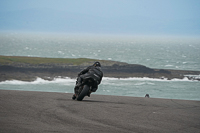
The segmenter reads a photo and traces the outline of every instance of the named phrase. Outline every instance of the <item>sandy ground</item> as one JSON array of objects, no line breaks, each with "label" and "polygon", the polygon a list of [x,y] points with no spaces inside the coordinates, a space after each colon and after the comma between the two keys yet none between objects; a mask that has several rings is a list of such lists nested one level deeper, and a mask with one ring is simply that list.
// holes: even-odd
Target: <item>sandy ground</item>
[{"label": "sandy ground", "polygon": [[200,133],[200,101],[174,100],[168,99],[142,98],[131,97],[113,96],[105,96],[92,94],[90,98],[86,97],[83,101],[73,101],[71,98],[72,94],[66,93],[38,92],[16,91],[0,90],[0,133],[41,133],[63,132],[64,133],[115,133],[149,133],[166,132],[173,133],[171,132],[182,133]]}]

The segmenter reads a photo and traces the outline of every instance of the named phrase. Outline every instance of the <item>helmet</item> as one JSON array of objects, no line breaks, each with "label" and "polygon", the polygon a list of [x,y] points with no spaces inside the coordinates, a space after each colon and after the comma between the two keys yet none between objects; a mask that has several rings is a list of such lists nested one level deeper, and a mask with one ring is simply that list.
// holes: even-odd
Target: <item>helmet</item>
[{"label": "helmet", "polygon": [[96,67],[97,66],[101,67],[100,61],[99,63],[98,61],[96,62],[92,65]]}]

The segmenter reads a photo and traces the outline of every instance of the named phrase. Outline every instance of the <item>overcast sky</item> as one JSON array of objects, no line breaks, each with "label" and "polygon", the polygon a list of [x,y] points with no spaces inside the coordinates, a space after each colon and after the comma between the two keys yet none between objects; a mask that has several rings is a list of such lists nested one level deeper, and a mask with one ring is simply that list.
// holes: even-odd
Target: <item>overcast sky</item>
[{"label": "overcast sky", "polygon": [[[59,32],[62,28],[62,32],[87,32],[118,33],[147,34],[173,34],[196,35],[200,35],[200,0],[0,0],[0,21],[1,27],[0,25],[0,30],[30,30],[35,29],[43,31]],[[32,15],[36,18],[32,20],[25,15],[23,19],[19,17],[19,22],[17,18],[21,14],[8,13],[12,12],[16,12],[22,10],[29,12],[30,9],[41,11],[42,8],[48,11],[55,11],[60,18],[53,17],[59,21],[57,24],[56,20],[48,26],[41,22],[37,21],[30,23],[26,26],[12,23],[10,18],[15,18],[16,22],[17,23],[21,23],[21,21],[27,21],[27,22],[40,19],[38,18],[40,17]],[[66,16],[59,16],[59,11],[60,13],[64,12]],[[90,21],[90,23],[82,23],[85,21]],[[67,18],[67,13],[71,15],[71,16]],[[47,19],[45,16],[39,18]],[[88,15],[94,19],[89,18],[88,20]],[[28,16],[31,16],[32,11]],[[40,28],[45,26],[47,28]],[[63,27],[59,26],[63,24]],[[48,27],[55,27],[51,28]]]}]

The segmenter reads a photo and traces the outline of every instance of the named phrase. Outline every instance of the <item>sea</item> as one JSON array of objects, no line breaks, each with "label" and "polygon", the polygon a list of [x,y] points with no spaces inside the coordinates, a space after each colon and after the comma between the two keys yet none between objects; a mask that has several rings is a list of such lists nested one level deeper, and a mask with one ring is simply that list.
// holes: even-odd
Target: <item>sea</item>
[{"label": "sea", "polygon": [[[196,37],[180,36],[153,36],[131,35],[87,34],[64,34],[47,33],[1,32],[0,35],[0,55],[11,56],[47,57],[50,58],[87,58],[118,61],[133,64],[140,64],[152,68],[182,70],[189,70],[200,71],[200,38]],[[200,81],[196,80],[188,80],[187,78],[181,79],[175,79],[169,80],[165,78],[161,79],[157,79],[144,77],[143,78],[135,77],[123,78],[103,77],[102,81],[97,91],[93,94],[104,95],[126,96],[135,97],[145,97],[146,94],[149,94],[150,98],[178,99],[187,100],[195,100],[200,101]],[[76,80],[68,77],[63,78],[58,77],[53,80],[49,81],[39,78],[32,82],[28,82],[15,80],[0,82],[0,89],[3,90],[39,91],[46,92],[73,93],[73,90]],[[190,76],[194,76],[200,79],[200,75],[187,75]]]}]

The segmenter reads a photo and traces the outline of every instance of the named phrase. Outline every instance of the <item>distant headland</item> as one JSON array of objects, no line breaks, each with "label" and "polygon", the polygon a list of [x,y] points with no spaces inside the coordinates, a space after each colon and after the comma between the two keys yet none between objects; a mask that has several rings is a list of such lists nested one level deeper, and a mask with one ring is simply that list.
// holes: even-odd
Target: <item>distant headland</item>
[{"label": "distant headland", "polygon": [[107,60],[102,60],[83,58],[71,59],[73,58],[50,58],[34,57],[12,56],[0,56],[0,81],[13,80],[30,81],[34,81],[38,77],[47,80],[52,80],[57,77],[65,77],[76,78],[77,74],[84,68],[94,63],[94,61],[99,61],[102,65],[102,69],[104,73],[104,77],[126,78],[133,77],[145,77],[162,79],[166,79],[170,80],[175,78],[180,79],[187,78],[190,80],[200,80],[200,79],[195,77],[195,75],[200,75],[200,71],[179,70],[159,69],[149,68],[145,66],[137,64],[130,64],[122,62],[113,61]]}]

